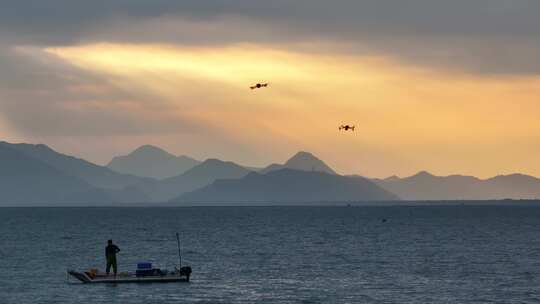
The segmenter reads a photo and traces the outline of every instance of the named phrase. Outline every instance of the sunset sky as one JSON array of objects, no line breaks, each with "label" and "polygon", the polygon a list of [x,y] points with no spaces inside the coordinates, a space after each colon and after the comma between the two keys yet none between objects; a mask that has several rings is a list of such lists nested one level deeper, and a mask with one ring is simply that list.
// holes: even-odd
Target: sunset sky
[{"label": "sunset sky", "polygon": [[[253,166],[264,166],[273,162],[282,162],[299,150],[311,151],[341,173],[380,177],[392,175],[408,176],[423,169],[439,175],[460,173],[482,177],[518,172],[540,176],[540,17],[540,0],[466,0],[440,1],[340,0],[257,1],[249,0],[196,1],[138,0],[98,1],[50,0],[46,1],[3,1],[0,10],[0,139],[15,142],[45,143],[60,151],[103,164],[116,155],[125,154],[143,144],[157,145],[175,154],[184,154],[200,159],[214,157]],[[341,123],[357,125],[354,133],[338,132]],[[252,91],[248,87],[258,82],[270,82],[270,87]]]}]

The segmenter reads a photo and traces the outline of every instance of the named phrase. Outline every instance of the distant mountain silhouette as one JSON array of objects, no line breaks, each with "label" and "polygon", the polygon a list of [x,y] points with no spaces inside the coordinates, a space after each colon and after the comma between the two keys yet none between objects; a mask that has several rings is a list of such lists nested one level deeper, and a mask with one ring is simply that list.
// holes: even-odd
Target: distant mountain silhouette
[{"label": "distant mountain silhouette", "polygon": [[149,145],[145,145],[138,148],[129,154],[124,156],[118,156],[113,158],[107,167],[117,172],[121,173],[130,174],[143,177],[149,177],[157,179],[163,179],[179,175],[199,164],[201,162],[186,156],[175,156],[157,147]]},{"label": "distant mountain silhouette", "polygon": [[162,180],[157,183],[150,183],[143,189],[145,193],[149,193],[154,200],[161,201],[166,201],[183,193],[191,191],[205,186],[211,183],[217,179],[229,178],[233,179],[243,177],[251,171],[240,165],[230,162],[223,161],[216,159],[209,159],[180,175]]},{"label": "distant mountain silhouette", "polygon": [[393,177],[382,180],[374,180],[377,184],[406,200],[479,200],[502,199],[510,198],[513,199],[533,199],[540,198],[540,179],[530,176],[519,174],[507,175],[503,175],[488,179],[483,180],[472,176],[454,175],[446,176],[435,176],[427,172],[423,171],[412,176],[404,178]]},{"label": "distant mountain silhouette", "polygon": [[394,175],[389,177],[388,177],[383,180],[387,182],[396,181],[400,179],[398,176]]},{"label": "distant mountain silhouette", "polygon": [[[256,174],[251,170],[231,162],[209,159],[178,175],[161,180],[118,173],[108,168],[91,163],[82,159],[59,153],[44,145],[0,143],[0,205],[12,204],[17,205],[31,204],[42,205],[70,204],[81,205],[134,202],[164,202],[172,199],[202,201],[206,200],[221,201],[237,199],[244,202],[269,200],[279,202],[325,201],[384,200],[396,199],[396,196],[406,200],[472,200],[511,199],[540,199],[540,179],[522,174],[502,175],[487,179],[458,175],[436,176],[424,171],[406,178],[394,176],[384,179],[373,180],[377,185],[359,176],[340,176],[319,159],[307,152],[300,152],[282,165],[270,165]],[[151,160],[179,159],[155,147],[144,146],[132,153],[133,159]]]},{"label": "distant mountain silhouette", "polygon": [[482,181],[486,190],[485,191],[490,193],[495,198],[504,199],[508,198],[525,199],[540,199],[540,179],[532,176],[520,174],[512,174],[508,175],[501,175]]},{"label": "distant mountain silhouette", "polygon": [[272,164],[265,168],[259,171],[259,173],[266,173],[282,169],[291,169],[305,171],[311,171],[324,172],[330,174],[338,174],[322,161],[309,152],[300,151],[291,158],[283,165],[277,164]]},{"label": "distant mountain silhouette", "polygon": [[[98,189],[92,186],[80,178],[68,175],[44,162],[29,156],[19,150],[12,148],[5,144],[0,144],[0,205],[8,205],[12,206],[27,205],[46,205],[69,204],[75,205],[100,203],[125,202],[124,195],[113,190]],[[144,196],[138,198],[144,200]]]},{"label": "distant mountain silhouette", "polygon": [[93,186],[108,189],[115,189],[119,190],[125,187],[140,183],[144,183],[150,181],[149,179],[126,174],[121,174],[113,171],[108,168],[94,164],[82,159],[59,153],[45,145],[41,144],[13,144],[5,142],[0,142],[0,146],[6,147],[17,150],[30,157],[40,161],[60,171],[69,176],[73,176],[83,180]]},{"label": "distant mountain silhouette", "polygon": [[264,174],[253,172],[240,179],[220,179],[205,187],[182,195],[172,200],[174,202],[188,202],[192,203],[203,202],[263,202],[286,203],[321,202],[360,201],[381,201],[398,200],[396,196],[381,188],[369,180],[361,177],[348,177],[321,172],[286,169],[282,169]]}]

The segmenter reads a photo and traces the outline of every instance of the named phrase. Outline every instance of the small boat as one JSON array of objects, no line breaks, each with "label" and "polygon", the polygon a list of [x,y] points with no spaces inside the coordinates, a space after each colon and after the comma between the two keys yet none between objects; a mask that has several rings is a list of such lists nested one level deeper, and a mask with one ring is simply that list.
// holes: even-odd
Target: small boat
[{"label": "small boat", "polygon": [[189,282],[192,271],[191,267],[187,266],[182,266],[182,262],[180,248],[180,243],[179,234],[176,233],[178,248],[179,268],[175,267],[175,271],[170,271],[156,268],[152,268],[152,264],[147,262],[139,263],[137,265],[137,270],[134,272],[122,272],[115,276],[109,274],[101,273],[95,268],[85,271],[68,270],[67,274],[75,278],[83,283],[155,283],[178,282]]},{"label": "small boat", "polygon": [[178,282],[189,282],[192,270],[190,266],[185,266],[170,272],[165,270],[153,269],[153,274],[143,275],[137,272],[129,272],[121,273],[116,276],[97,273],[92,271],[79,272],[74,270],[68,270],[68,274],[77,279],[83,283],[155,283]]}]

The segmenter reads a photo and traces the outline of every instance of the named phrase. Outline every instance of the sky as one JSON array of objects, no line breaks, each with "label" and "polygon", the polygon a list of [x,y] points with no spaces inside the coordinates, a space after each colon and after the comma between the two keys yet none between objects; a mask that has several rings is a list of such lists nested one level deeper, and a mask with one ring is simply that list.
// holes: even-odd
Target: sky
[{"label": "sky", "polygon": [[[78,0],[20,1],[3,0],[0,5],[0,139],[12,142],[45,143],[61,152],[78,156],[103,165],[116,155],[125,154],[143,144],[153,144],[179,155],[188,155],[200,159],[215,157],[252,166],[283,162],[299,150],[312,152],[341,173],[380,177],[393,175],[406,176],[425,170],[439,175],[462,174],[485,177],[516,172],[540,176],[540,33],[540,2],[535,0],[408,0],[339,0],[333,1],[311,0],[264,1],[240,0],[203,1],[141,0]],[[340,132],[337,127],[342,124],[356,125],[355,132]],[[250,90],[249,86],[259,82],[270,82],[269,88]]]}]

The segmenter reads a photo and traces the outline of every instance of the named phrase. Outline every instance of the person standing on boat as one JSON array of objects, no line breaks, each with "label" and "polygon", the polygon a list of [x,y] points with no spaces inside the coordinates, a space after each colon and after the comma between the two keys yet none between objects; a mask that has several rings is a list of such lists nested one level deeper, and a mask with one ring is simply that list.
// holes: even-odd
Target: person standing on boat
[{"label": "person standing on boat", "polygon": [[116,278],[117,272],[117,265],[116,254],[121,251],[120,250],[118,246],[114,245],[112,240],[108,240],[108,244],[105,250],[107,264],[106,267],[106,272],[107,276],[109,275],[111,266],[112,266],[114,275]]}]

